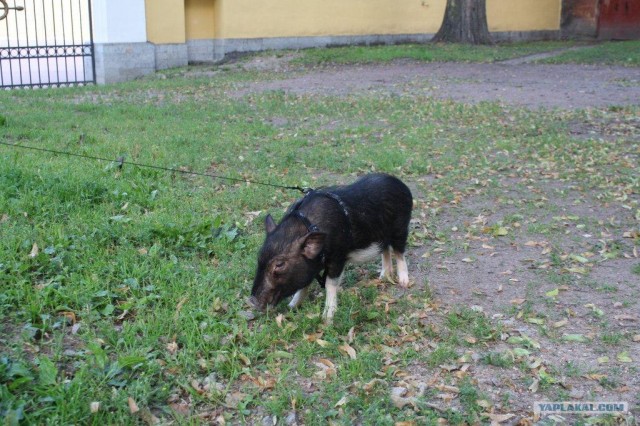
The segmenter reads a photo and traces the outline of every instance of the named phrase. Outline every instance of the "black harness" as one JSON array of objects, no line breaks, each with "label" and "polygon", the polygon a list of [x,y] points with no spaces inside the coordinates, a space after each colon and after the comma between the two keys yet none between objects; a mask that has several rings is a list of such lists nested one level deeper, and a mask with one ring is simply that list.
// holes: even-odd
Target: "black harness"
[{"label": "black harness", "polygon": [[[347,231],[350,235],[351,229],[350,216],[346,205],[338,195],[331,192],[319,190],[311,190],[305,194],[305,196],[294,204],[291,209],[290,215],[297,217],[305,226],[309,232],[318,232],[320,231],[317,225],[312,223],[299,209],[305,199],[312,194],[316,194],[330,198],[337,202],[340,206],[346,219],[347,227]],[[321,287],[324,288],[325,286],[327,275],[327,271],[325,263],[325,254],[323,249],[319,256],[324,270],[315,277]]]}]

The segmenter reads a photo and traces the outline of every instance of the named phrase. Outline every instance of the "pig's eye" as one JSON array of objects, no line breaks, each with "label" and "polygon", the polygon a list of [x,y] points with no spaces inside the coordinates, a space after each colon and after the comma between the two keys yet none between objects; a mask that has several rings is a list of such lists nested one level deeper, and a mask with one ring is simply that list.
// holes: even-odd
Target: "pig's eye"
[{"label": "pig's eye", "polygon": [[273,273],[276,275],[281,274],[283,271],[285,266],[285,262],[284,260],[280,260],[275,262],[273,269]]}]

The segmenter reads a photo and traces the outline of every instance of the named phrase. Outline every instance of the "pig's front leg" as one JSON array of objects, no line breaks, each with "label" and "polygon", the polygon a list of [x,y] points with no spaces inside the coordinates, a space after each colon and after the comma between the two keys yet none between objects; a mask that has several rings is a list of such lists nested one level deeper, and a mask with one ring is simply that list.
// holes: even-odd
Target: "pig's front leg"
[{"label": "pig's front leg", "polygon": [[331,324],[333,320],[333,317],[337,308],[337,295],[342,279],[342,273],[339,277],[335,278],[327,277],[325,285],[326,296],[324,312],[323,313],[323,317],[326,324]]},{"label": "pig's front leg", "polygon": [[289,303],[288,306],[292,309],[298,308],[300,305],[304,300],[308,294],[310,286],[307,286],[296,292]]}]

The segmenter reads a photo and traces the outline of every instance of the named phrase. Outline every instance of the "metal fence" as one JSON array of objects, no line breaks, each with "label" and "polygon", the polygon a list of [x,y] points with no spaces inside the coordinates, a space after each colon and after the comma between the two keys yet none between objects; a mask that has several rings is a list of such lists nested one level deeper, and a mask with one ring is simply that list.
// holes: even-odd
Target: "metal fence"
[{"label": "metal fence", "polygon": [[91,0],[0,0],[0,89],[29,87],[36,88],[95,84],[95,66],[91,11]]}]

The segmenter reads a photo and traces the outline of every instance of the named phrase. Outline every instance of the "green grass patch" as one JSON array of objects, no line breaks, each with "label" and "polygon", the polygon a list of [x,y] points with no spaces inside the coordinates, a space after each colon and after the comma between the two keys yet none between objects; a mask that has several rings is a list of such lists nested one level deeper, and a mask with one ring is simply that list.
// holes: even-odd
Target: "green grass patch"
[{"label": "green grass patch", "polygon": [[[245,301],[251,289],[257,251],[264,236],[263,219],[268,211],[278,218],[299,193],[249,184],[100,162],[0,146],[0,416],[10,424],[72,423],[137,424],[152,414],[168,422],[197,422],[197,415],[214,412],[230,423],[255,422],[270,414],[281,420],[294,409],[305,424],[367,424],[414,420],[418,414],[408,407],[400,410],[390,400],[390,391],[416,364],[433,374],[443,365],[455,364],[467,350],[495,343],[501,331],[486,314],[462,307],[432,313],[430,293],[395,295],[396,286],[372,284],[378,265],[348,268],[333,328],[321,325],[324,296],[319,290],[295,312],[281,306],[251,320]],[[640,189],[629,139],[578,140],[571,137],[567,123],[579,120],[628,124],[639,114],[636,107],[584,112],[528,110],[487,103],[467,105],[427,98],[370,94],[342,97],[289,95],[278,91],[230,97],[237,86],[264,76],[239,71],[218,73],[206,78],[183,78],[176,72],[161,80],[153,77],[117,86],[0,92],[1,141],[115,159],[122,155],[129,161],[285,185],[317,186],[352,181],[354,176],[375,170],[398,174],[423,194],[415,207],[427,217],[465,197],[482,193],[484,186],[470,183],[509,177],[530,179],[553,171],[563,183],[580,182],[580,188],[611,204]],[[470,381],[461,390],[462,413],[447,413],[452,423],[473,422],[480,393]],[[410,247],[431,247],[434,234],[414,231]],[[566,276],[567,259],[557,255],[558,282]],[[485,363],[507,367],[509,362],[490,354]],[[511,235],[522,214],[505,219]],[[142,414],[131,415],[129,397],[139,405]],[[421,410],[426,423],[440,414]],[[442,242],[455,241],[447,232],[435,237]],[[432,315],[442,320],[443,327],[432,327]],[[355,352],[355,359],[344,346],[347,341]],[[616,344],[618,337],[612,334],[606,343]]]},{"label": "green grass patch", "polygon": [[[640,41],[635,40],[633,41],[626,41],[606,42],[591,46],[586,46],[575,50],[564,52],[556,56],[540,60],[540,62],[549,63],[567,63],[590,64],[601,64],[640,67]],[[632,81],[627,84],[634,84]],[[635,84],[638,84],[636,80]]]},{"label": "green grass patch", "polygon": [[344,64],[388,62],[400,59],[409,59],[427,62],[494,62],[573,46],[575,42],[553,41],[551,42],[519,43],[501,43],[494,46],[477,46],[462,44],[444,44],[438,43],[397,45],[389,46],[358,46],[301,50],[302,57],[295,61],[305,64],[340,63]]}]

